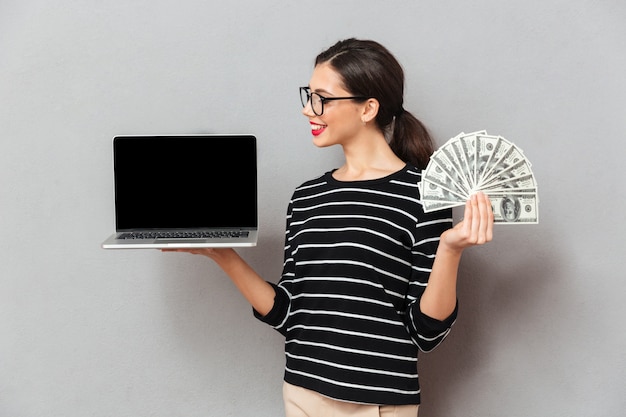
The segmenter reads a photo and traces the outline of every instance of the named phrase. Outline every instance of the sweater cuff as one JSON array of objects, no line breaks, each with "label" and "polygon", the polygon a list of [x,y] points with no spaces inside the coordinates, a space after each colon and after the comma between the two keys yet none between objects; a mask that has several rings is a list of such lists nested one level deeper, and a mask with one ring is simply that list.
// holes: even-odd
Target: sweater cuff
[{"label": "sweater cuff", "polygon": [[285,293],[274,283],[268,282],[274,289],[275,292],[274,303],[271,310],[265,315],[261,314],[253,308],[254,317],[270,325],[275,327],[280,324],[284,317],[284,312],[288,305],[288,299]]},{"label": "sweater cuff", "polygon": [[416,327],[420,329],[420,333],[436,335],[451,327],[457,318],[459,305],[457,300],[454,311],[444,320],[439,320],[431,317],[422,312],[419,306],[419,302],[415,303],[415,309],[417,313],[416,318]]}]

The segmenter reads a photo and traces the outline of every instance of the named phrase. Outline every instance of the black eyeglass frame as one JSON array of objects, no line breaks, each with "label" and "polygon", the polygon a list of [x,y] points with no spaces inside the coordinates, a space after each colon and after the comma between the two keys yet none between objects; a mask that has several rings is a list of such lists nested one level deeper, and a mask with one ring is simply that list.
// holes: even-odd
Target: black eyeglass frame
[{"label": "black eyeglass frame", "polygon": [[[311,109],[313,113],[317,116],[323,115],[324,111],[324,103],[328,101],[343,100],[366,100],[370,97],[362,96],[357,96],[335,97],[325,97],[315,92],[311,92],[310,87],[305,86],[303,87],[299,87],[301,102],[304,109],[311,100],[313,94],[320,98],[321,110],[318,114],[311,104]],[[306,101],[303,99],[306,95]]]}]

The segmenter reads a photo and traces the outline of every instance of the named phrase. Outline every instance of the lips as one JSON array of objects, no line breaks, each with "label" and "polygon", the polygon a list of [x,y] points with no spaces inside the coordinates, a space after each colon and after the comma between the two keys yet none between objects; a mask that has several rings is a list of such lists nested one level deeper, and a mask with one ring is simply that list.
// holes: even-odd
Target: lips
[{"label": "lips", "polygon": [[313,135],[316,136],[320,135],[325,129],[326,127],[326,125],[322,125],[315,123],[311,122],[310,124],[311,126],[311,130]]}]

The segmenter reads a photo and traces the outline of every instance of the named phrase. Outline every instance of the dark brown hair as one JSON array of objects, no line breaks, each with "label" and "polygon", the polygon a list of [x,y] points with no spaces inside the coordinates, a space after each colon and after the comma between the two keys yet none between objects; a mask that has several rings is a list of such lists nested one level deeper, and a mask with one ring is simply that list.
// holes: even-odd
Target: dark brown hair
[{"label": "dark brown hair", "polygon": [[433,142],[425,126],[414,116],[403,108],[404,84],[404,71],[395,57],[383,46],[375,41],[350,38],[338,42],[317,56],[315,62],[316,66],[322,63],[328,63],[343,79],[343,87],[352,95],[378,99],[379,109],[375,122],[388,139],[390,147],[399,158],[421,169],[425,168],[434,149]]}]

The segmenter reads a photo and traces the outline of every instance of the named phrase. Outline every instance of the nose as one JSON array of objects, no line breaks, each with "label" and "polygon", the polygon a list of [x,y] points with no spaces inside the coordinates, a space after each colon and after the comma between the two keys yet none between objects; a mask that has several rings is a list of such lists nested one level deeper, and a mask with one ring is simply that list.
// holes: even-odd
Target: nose
[{"label": "nose", "polygon": [[302,114],[307,117],[315,117],[315,115],[312,110],[311,104],[311,100],[309,99],[306,103],[306,104],[302,109]]}]

